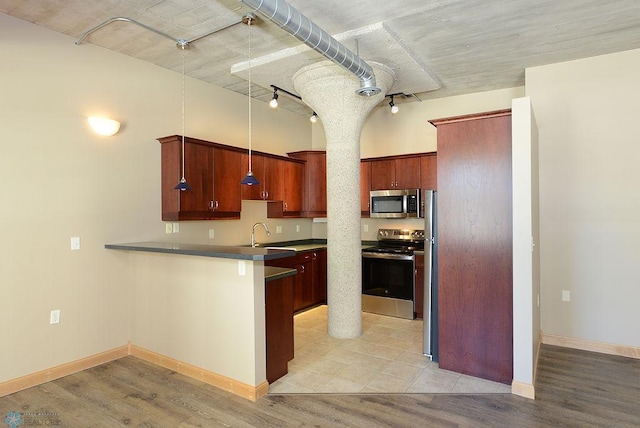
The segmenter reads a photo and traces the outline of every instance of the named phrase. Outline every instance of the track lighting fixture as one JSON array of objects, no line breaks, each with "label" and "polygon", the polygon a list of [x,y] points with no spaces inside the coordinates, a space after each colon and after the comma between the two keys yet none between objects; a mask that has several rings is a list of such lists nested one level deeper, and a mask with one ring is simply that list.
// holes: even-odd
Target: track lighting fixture
[{"label": "track lighting fixture", "polygon": [[399,110],[399,107],[395,105],[393,99],[394,99],[394,95],[390,95],[390,100],[389,104],[390,108],[392,114],[396,114]]},{"label": "track lighting fixture", "polygon": [[278,88],[274,88],[273,96],[272,99],[269,104],[271,108],[277,108],[278,106],[278,96],[277,92]]},{"label": "track lighting fixture", "polygon": [[311,115],[309,120],[311,121],[309,122],[316,123],[318,118],[318,117],[316,112],[314,111],[312,115]]}]

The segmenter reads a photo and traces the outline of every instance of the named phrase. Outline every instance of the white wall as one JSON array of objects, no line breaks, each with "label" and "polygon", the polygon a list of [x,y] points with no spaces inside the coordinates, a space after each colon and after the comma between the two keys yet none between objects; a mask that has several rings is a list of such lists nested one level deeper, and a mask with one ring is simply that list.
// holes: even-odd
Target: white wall
[{"label": "white wall", "polygon": [[[640,256],[640,193],[637,186],[640,181],[640,147],[637,129],[640,88],[640,49],[603,56],[527,69],[526,74],[526,92],[531,98],[539,129],[541,269],[541,322],[544,333],[592,341],[639,347]],[[562,302],[562,289],[571,293],[571,302]]]},{"label": "white wall", "polygon": [[[4,185],[4,199],[0,206],[0,293],[5,307],[0,313],[0,334],[3,340],[0,355],[0,382],[9,380],[125,345],[131,337],[131,284],[127,264],[118,252],[104,249],[105,243],[161,239],[208,239],[208,230],[213,224],[217,232],[214,244],[249,242],[249,225],[261,214],[245,213],[246,221],[196,222],[181,228],[181,234],[166,236],[160,206],[160,145],[155,138],[181,133],[181,75],[86,43],[76,47],[74,39],[0,13],[0,85],[2,92],[0,119],[3,141],[0,146],[0,180]],[[196,137],[242,147],[247,147],[247,97],[187,78],[186,134]],[[275,116],[265,103],[254,102],[254,149],[281,154],[310,148],[311,132],[308,117],[280,110]],[[110,138],[98,137],[89,131],[85,117],[98,113],[108,114],[124,123],[120,133]],[[49,326],[49,311],[61,309],[61,324]],[[70,251],[71,236],[81,236],[81,251]],[[305,220],[304,233],[310,237],[310,220]],[[285,222],[284,235],[295,226]]]}]

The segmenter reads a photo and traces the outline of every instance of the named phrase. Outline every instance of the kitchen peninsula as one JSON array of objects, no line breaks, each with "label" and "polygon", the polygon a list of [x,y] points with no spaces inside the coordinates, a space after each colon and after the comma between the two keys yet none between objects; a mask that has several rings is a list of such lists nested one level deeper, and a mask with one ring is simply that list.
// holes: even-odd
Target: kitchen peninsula
[{"label": "kitchen peninsula", "polygon": [[[132,319],[130,354],[195,378],[254,401],[268,392],[266,367],[265,304],[265,261],[296,255],[294,250],[152,242],[141,243],[107,244],[104,248],[123,251],[113,252],[113,256],[128,274]],[[295,275],[295,270],[280,271],[279,275]]]}]

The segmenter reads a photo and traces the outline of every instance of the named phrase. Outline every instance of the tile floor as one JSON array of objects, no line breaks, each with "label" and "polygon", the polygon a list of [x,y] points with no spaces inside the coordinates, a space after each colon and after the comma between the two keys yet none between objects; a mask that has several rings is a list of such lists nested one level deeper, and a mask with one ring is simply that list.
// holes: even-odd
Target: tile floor
[{"label": "tile floor", "polygon": [[294,316],[295,357],[289,364],[289,373],[270,385],[270,393],[284,394],[289,393],[511,393],[510,386],[439,369],[437,363],[431,361],[422,354],[422,320],[409,320],[367,313],[363,313],[363,334],[357,339],[336,339],[327,335],[327,306],[323,305]]}]

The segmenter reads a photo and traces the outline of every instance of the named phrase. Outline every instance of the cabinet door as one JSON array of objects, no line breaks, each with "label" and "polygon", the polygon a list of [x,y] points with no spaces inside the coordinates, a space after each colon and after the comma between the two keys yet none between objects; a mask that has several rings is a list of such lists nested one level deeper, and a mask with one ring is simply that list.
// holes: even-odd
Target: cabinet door
[{"label": "cabinet door", "polygon": [[325,248],[320,250],[314,250],[312,258],[313,260],[313,304],[321,304],[326,303],[327,297],[327,252]]},{"label": "cabinet door", "polygon": [[303,208],[303,196],[304,164],[299,162],[287,161],[280,161],[283,166],[283,192],[284,196],[283,201],[283,213],[300,213]]},{"label": "cabinet door", "polygon": [[264,167],[264,179],[262,199],[269,200],[276,200],[280,201],[284,200],[283,179],[284,175],[283,171],[284,161],[270,157],[263,157]]},{"label": "cabinet door", "polygon": [[303,209],[314,216],[321,215],[326,216],[327,205],[326,174],[326,153],[313,153],[308,156],[305,168],[305,173],[306,189],[307,193],[306,198],[306,205]]},{"label": "cabinet door", "polygon": [[395,160],[391,159],[385,159],[383,160],[379,160],[371,161],[371,190],[382,190],[395,189],[396,187]]},{"label": "cabinet door", "polygon": [[413,157],[403,158],[395,160],[395,184],[397,189],[415,189],[420,187],[420,157],[416,156]]},{"label": "cabinet door", "polygon": [[429,155],[424,155],[420,157],[420,189],[425,190],[437,190],[437,154],[431,154]]},{"label": "cabinet door", "polygon": [[180,191],[176,190],[180,195],[180,212],[199,213],[209,213],[212,199],[213,201],[213,148],[209,146],[193,143],[185,143],[185,177],[189,185],[191,186],[191,190]]},{"label": "cabinet door", "polygon": [[360,165],[361,169],[360,187],[361,197],[361,216],[365,217],[369,217],[370,213],[370,201],[371,179],[371,162],[367,161],[362,161]]},{"label": "cabinet door", "polygon": [[232,212],[239,213],[241,210],[241,193],[240,182],[246,173],[243,168],[243,161],[242,153],[236,151],[214,148],[214,201],[213,208],[215,212]]}]

